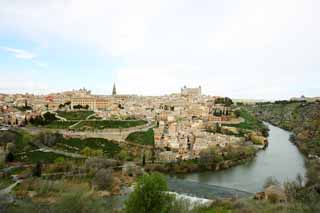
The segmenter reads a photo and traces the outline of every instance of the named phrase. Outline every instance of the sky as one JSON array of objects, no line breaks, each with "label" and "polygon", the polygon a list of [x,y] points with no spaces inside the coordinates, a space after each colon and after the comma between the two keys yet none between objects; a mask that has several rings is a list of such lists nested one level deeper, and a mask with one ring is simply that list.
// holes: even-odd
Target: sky
[{"label": "sky", "polygon": [[28,93],[43,94],[86,87],[96,94],[111,94],[113,83],[116,83],[118,94],[161,95],[179,92],[182,86],[195,87],[201,85],[204,94],[226,96],[234,98],[263,99],[285,99],[298,96],[320,96],[320,0],[139,0],[0,0],[0,93]]}]

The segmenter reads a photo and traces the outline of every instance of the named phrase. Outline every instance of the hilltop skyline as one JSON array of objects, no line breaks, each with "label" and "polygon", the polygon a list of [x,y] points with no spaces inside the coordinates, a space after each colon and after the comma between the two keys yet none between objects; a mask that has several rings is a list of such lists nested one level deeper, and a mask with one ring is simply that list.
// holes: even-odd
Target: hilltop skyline
[{"label": "hilltop skyline", "polygon": [[320,47],[320,31],[317,25],[320,16],[317,12],[320,8],[320,3],[314,0],[303,1],[299,0],[271,1],[155,1],[151,2],[143,0],[133,3],[129,1],[109,2],[95,0],[91,1],[39,1],[32,0],[23,2],[4,0],[0,4],[0,93],[26,93],[45,94],[85,87],[91,89],[94,94],[110,94],[115,81],[118,94],[161,95],[178,92],[183,85],[192,87],[203,86],[203,94],[225,96],[237,98],[274,100],[279,99],[286,99],[303,95],[310,97],[319,96],[320,89],[318,82],[320,78],[318,54]]}]

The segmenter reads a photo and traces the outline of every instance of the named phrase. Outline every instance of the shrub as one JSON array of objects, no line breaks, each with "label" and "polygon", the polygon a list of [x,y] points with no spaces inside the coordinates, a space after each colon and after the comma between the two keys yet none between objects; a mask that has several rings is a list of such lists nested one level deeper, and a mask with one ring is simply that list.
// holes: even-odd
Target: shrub
[{"label": "shrub", "polygon": [[223,160],[223,158],[219,152],[218,148],[213,146],[201,151],[200,154],[199,161],[200,165],[205,166],[206,166],[222,162]]},{"label": "shrub", "polygon": [[92,149],[88,147],[86,147],[81,150],[81,154],[88,157],[94,157],[103,156],[103,150],[101,149]]},{"label": "shrub", "polygon": [[113,179],[112,175],[113,171],[110,167],[109,169],[100,169],[96,174],[92,181],[92,184],[100,190],[108,190],[110,189],[112,185]]},{"label": "shrub", "polygon": [[10,152],[14,153],[16,150],[16,145],[13,143],[8,143],[7,146],[7,150]]},{"label": "shrub", "polygon": [[45,145],[50,147],[55,145],[58,142],[62,140],[63,140],[63,136],[61,134],[57,133],[45,132],[41,132],[38,136],[37,141]]},{"label": "shrub", "polygon": [[14,156],[11,152],[9,152],[6,157],[6,160],[4,161],[9,162],[13,162],[15,157]]},{"label": "shrub", "polygon": [[42,171],[42,166],[41,162],[37,162],[37,163],[33,170],[33,176],[37,177],[41,177]]},{"label": "shrub", "polygon": [[143,213],[150,213],[167,212],[169,209],[171,204],[174,200],[174,196],[168,194],[166,191],[168,191],[168,188],[166,180],[164,176],[158,173],[152,173],[151,175],[147,174],[139,177],[136,185],[133,192],[130,195],[128,199],[125,203],[125,207],[124,212],[130,213],[134,213],[138,212]]},{"label": "shrub", "polygon": [[273,193],[272,193],[268,195],[268,201],[269,201],[273,204],[277,203],[279,200],[279,196],[277,194]]},{"label": "shrub", "polygon": [[59,157],[55,159],[54,163],[57,164],[63,164],[65,161],[64,157]]},{"label": "shrub", "polygon": [[96,158],[88,158],[85,162],[86,167],[89,169],[91,168],[96,169],[108,169],[106,168],[117,166],[118,162],[116,160],[101,158],[94,157]]}]

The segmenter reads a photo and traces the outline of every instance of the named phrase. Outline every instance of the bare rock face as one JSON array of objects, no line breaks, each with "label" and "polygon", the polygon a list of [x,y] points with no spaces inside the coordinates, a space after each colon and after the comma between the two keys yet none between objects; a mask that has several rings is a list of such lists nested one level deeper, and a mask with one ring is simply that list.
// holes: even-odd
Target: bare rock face
[{"label": "bare rock face", "polygon": [[254,199],[259,200],[267,200],[273,203],[282,203],[287,201],[285,192],[280,186],[276,185],[269,185],[264,191],[256,193]]},{"label": "bare rock face", "polygon": [[265,196],[266,200],[268,200],[275,203],[281,203],[286,202],[286,196],[284,190],[279,186],[275,185],[271,185],[265,189]]},{"label": "bare rock face", "polygon": [[99,197],[110,197],[111,195],[112,194],[108,191],[98,191],[97,194]]}]

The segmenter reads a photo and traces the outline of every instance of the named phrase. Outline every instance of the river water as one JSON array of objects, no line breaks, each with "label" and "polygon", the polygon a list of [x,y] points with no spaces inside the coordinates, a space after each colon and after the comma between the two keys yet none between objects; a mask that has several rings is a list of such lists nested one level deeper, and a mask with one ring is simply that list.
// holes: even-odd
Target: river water
[{"label": "river water", "polygon": [[259,152],[254,160],[248,163],[224,170],[216,172],[205,172],[188,174],[180,176],[178,178],[188,182],[196,182],[194,190],[197,191],[197,184],[201,183],[202,184],[224,187],[236,189],[254,193],[262,190],[266,179],[269,177],[273,177],[282,183],[291,180],[295,180],[297,175],[300,174],[304,176],[306,171],[304,158],[295,145],[292,144],[289,140],[290,132],[284,130],[270,124],[266,123],[270,130],[268,139],[269,145],[267,149]]}]

